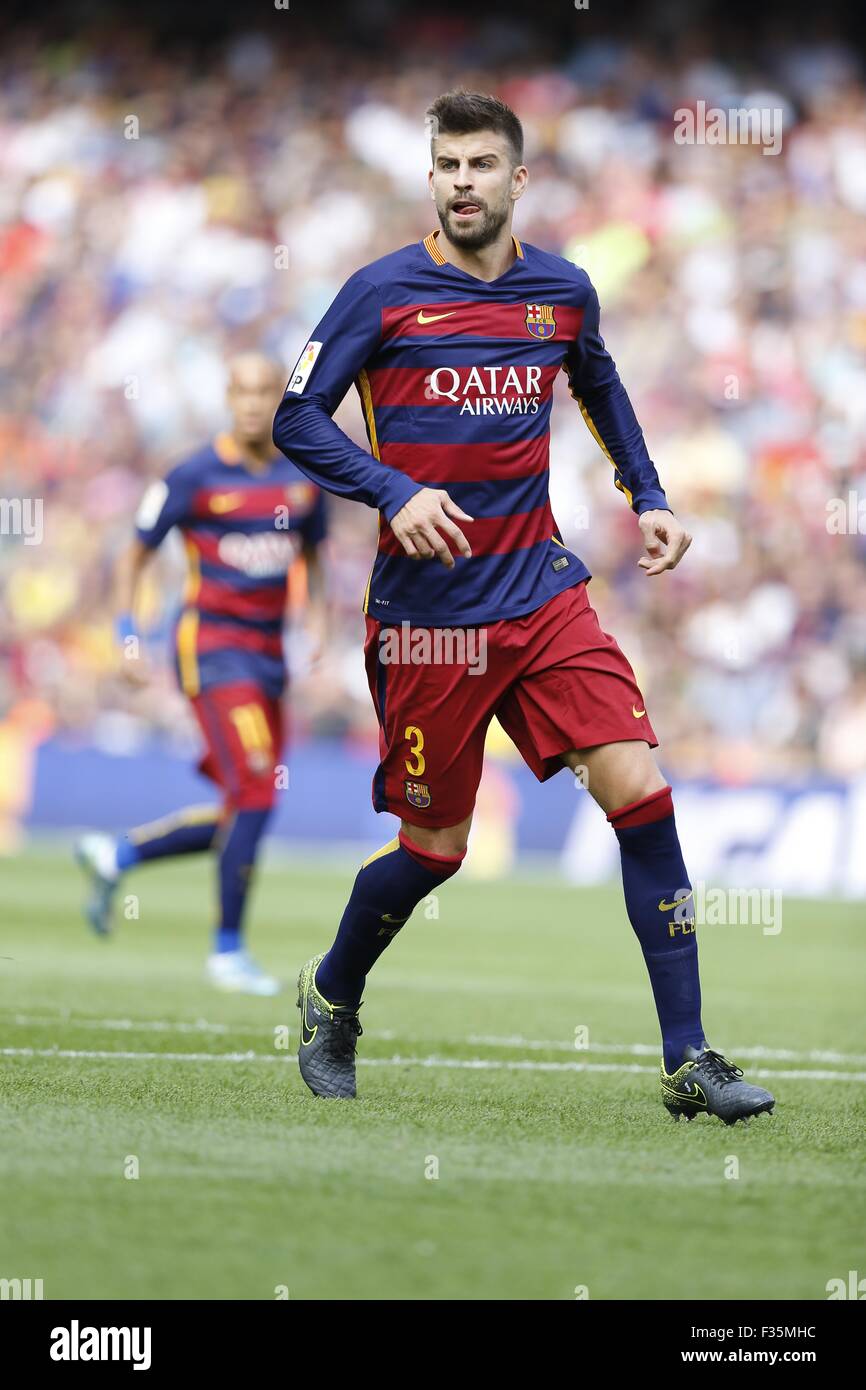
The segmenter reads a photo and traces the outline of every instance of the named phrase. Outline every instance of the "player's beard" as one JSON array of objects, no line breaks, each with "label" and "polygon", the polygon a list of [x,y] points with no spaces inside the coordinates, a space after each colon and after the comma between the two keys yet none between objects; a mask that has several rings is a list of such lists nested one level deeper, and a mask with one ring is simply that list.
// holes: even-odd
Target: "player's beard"
[{"label": "player's beard", "polygon": [[508,216],[508,201],[499,208],[492,209],[488,206],[478,202],[478,206],[482,208],[482,216],[471,225],[464,225],[450,221],[450,207],[443,208],[437,203],[437,211],[442,229],[447,239],[454,245],[462,249],[480,250],[494,242],[505,224]]}]

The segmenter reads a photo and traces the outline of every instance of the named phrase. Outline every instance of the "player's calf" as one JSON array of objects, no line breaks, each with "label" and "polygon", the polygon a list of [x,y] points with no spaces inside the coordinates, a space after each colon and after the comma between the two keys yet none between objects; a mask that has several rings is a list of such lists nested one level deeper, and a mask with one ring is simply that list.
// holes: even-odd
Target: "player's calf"
[{"label": "player's calf", "polygon": [[421,846],[401,829],[398,836],[364,862],[356,878],[333,945],[323,959],[317,975],[319,985],[330,998],[355,1007],[359,1004],[368,972],[408,919],[416,906],[458,871],[466,852],[441,854]]},{"label": "player's calf", "polygon": [[619,843],[624,894],[628,917],[640,944],[650,980],[661,1030],[664,1062],[669,1072],[680,1066],[686,1047],[702,1048],[704,1036],[701,1018],[701,999],[695,917],[693,897],[678,838],[670,786],[666,786],[608,814]]},{"label": "player's calf", "polygon": [[706,1045],[703,1032],[694,899],[677,836],[670,786],[666,786],[612,812],[609,816],[620,845],[624,891],[628,914],[643,951],[661,1027],[663,1056],[661,1078],[662,1100],[671,1114],[691,1119],[697,1113],[715,1114],[728,1123],[774,1108],[773,1095],[743,1080],[743,1071]]},{"label": "player's calf", "polygon": [[299,978],[298,1006],[301,1010],[300,1069],[304,1081],[315,1095],[337,1098],[353,1098],[356,1094],[356,1040],[361,1031],[358,1014],[367,973],[409,918],[417,905],[458,870],[466,851],[455,854],[440,854],[419,845],[402,828],[398,836],[364,862],[358,873],[335,940],[327,954],[306,963]]},{"label": "player's calf", "polygon": [[84,913],[93,928],[100,935],[110,934],[113,902],[123,874],[138,865],[164,858],[203,852],[211,848],[216,837],[220,816],[219,808],[210,805],[186,808],[131,830],[118,838],[93,832],[84,836],[75,844],[75,858],[89,879],[89,891]]},{"label": "player's calf", "polygon": [[229,806],[219,854],[219,886],[220,916],[214,939],[214,948],[207,961],[206,976],[210,983],[224,991],[269,996],[279,993],[281,986],[278,980],[265,973],[249,955],[244,947],[243,926],[246,907],[260,845],[271,810],[272,787],[267,787],[263,793],[246,795]]},{"label": "player's calf", "polygon": [[110,933],[113,902],[120,879],[120,869],[117,862],[116,843],[109,835],[92,833],[83,836],[76,844],[74,849],[75,859],[88,878],[88,894],[84,909],[87,920],[98,935],[106,936]]}]

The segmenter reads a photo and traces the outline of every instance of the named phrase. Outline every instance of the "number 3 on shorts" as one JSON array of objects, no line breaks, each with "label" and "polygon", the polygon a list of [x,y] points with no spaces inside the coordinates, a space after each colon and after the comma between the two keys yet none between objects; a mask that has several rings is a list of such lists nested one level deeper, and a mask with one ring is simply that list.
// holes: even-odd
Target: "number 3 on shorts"
[{"label": "number 3 on shorts", "polygon": [[404,737],[411,745],[410,750],[411,756],[405,760],[405,766],[408,773],[414,777],[422,776],[426,768],[426,761],[422,753],[424,746],[424,737],[420,728],[416,726],[406,726]]}]

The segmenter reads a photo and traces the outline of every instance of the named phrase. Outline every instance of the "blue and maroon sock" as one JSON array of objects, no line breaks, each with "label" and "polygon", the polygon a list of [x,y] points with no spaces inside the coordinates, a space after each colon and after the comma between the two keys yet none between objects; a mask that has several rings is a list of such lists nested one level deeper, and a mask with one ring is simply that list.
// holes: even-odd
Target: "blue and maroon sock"
[{"label": "blue and maroon sock", "polygon": [[684,1051],[687,1045],[700,1049],[704,1040],[701,1018],[701,1001],[694,901],[677,834],[670,786],[623,807],[608,815],[620,845],[623,885],[628,916],[640,943],[651,982],[662,1035],[664,1063],[669,1074],[682,1064]]},{"label": "blue and maroon sock", "polygon": [[188,808],[132,830],[116,842],[116,860],[118,869],[124,871],[137,864],[164,857],[204,852],[212,847],[219,827],[221,812],[220,807],[204,806]]},{"label": "blue and maroon sock", "polygon": [[219,952],[235,951],[241,948],[243,917],[259,844],[270,814],[270,808],[238,810],[228,825],[220,848],[219,870],[220,922],[215,934],[214,951]]},{"label": "blue and maroon sock", "polygon": [[415,845],[401,829],[398,836],[364,862],[358,873],[334,942],[316,970],[316,987],[330,1003],[356,1008],[359,1004],[368,972],[408,919],[417,904],[458,871],[465,854],[450,856],[435,854]]}]

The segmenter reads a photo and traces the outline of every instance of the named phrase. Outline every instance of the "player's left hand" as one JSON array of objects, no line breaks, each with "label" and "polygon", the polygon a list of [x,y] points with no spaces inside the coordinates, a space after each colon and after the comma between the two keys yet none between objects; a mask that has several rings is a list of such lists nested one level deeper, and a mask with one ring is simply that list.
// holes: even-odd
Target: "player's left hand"
[{"label": "player's left hand", "polygon": [[317,666],[323,659],[328,644],[329,634],[328,614],[322,607],[312,606],[308,612],[304,626],[304,632],[308,648],[307,659],[311,667]]},{"label": "player's left hand", "polygon": [[638,523],[644,538],[647,556],[640,558],[637,563],[650,576],[675,568],[691,544],[692,538],[671,512],[663,510],[647,510],[639,516]]}]

